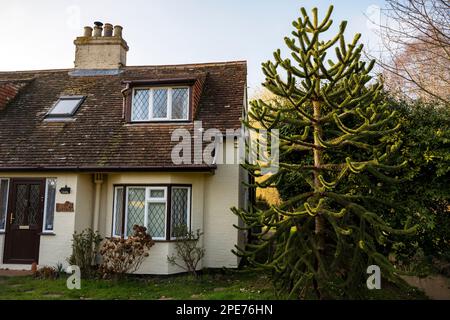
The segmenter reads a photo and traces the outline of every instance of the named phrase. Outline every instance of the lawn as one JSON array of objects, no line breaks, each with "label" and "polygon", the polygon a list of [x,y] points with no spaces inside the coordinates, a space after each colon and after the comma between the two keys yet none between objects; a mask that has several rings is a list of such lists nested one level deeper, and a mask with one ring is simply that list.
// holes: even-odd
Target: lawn
[{"label": "lawn", "polygon": [[156,277],[131,277],[119,281],[107,280],[81,280],[81,290],[69,290],[66,286],[66,277],[55,280],[45,280],[35,279],[31,276],[23,277],[0,277],[0,299],[42,299],[46,300],[75,299],[157,299],[193,299],[197,300],[206,299],[213,299],[217,300],[230,299],[255,300],[260,299],[276,299],[274,291],[267,276],[256,273],[252,270],[241,271],[210,272],[202,275],[200,279],[194,279],[186,275]]},{"label": "lawn", "polygon": [[[130,299],[134,300],[144,299],[149,300],[184,299],[201,300],[205,299],[218,300],[270,300],[277,299],[268,275],[254,270],[246,270],[237,271],[219,271],[209,272],[196,279],[184,275],[161,277],[130,277],[121,281],[103,280],[81,280],[81,290],[69,290],[66,286],[66,277],[55,280],[44,280],[36,279],[30,276],[24,277],[0,277],[0,300],[13,299],[23,300],[34,299],[45,300],[82,299]],[[399,292],[392,288],[373,292],[371,299],[424,299],[424,295],[414,289],[409,292]]]}]

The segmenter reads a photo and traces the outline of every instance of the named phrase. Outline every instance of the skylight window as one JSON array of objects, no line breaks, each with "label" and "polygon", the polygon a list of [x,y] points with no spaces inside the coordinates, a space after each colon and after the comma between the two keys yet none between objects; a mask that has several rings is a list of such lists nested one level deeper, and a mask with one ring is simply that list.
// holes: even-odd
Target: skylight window
[{"label": "skylight window", "polygon": [[69,118],[73,116],[84,101],[85,97],[83,96],[63,96],[65,97],[60,97],[53,107],[49,112],[46,117],[49,118]]}]

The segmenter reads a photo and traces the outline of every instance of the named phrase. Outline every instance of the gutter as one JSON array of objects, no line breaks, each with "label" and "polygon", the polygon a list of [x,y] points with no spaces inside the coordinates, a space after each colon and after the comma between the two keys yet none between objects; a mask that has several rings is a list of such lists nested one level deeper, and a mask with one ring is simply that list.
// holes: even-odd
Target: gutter
[{"label": "gutter", "polygon": [[160,167],[156,166],[122,167],[118,166],[104,167],[76,167],[78,166],[70,167],[0,167],[0,172],[42,172],[49,171],[53,172],[58,171],[86,172],[94,173],[95,172],[162,172],[213,172],[217,169],[217,165],[210,165],[212,166],[198,167]]}]

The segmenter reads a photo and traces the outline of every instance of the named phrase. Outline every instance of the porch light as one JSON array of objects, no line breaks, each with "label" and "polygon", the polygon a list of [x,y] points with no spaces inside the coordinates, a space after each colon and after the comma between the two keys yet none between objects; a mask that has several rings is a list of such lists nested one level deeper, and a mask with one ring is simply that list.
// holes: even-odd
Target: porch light
[{"label": "porch light", "polygon": [[64,187],[59,190],[61,194],[70,194],[71,190],[71,188],[66,185],[64,186],[66,187]]}]

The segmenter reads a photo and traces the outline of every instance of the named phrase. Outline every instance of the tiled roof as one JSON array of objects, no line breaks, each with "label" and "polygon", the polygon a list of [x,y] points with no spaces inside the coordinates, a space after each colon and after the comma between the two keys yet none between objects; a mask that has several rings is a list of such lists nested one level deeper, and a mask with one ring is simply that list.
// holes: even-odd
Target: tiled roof
[{"label": "tiled roof", "polygon": [[[201,120],[205,129],[216,128],[222,131],[240,128],[246,81],[246,62],[228,62],[224,63],[166,66],[149,66],[125,67],[119,75],[75,76],[68,75],[74,69],[39,71],[15,72],[0,72],[0,86],[7,84],[28,83],[0,112],[0,170],[123,170],[187,170],[187,165],[174,165],[171,160],[171,149],[177,142],[171,142],[171,132],[177,128],[185,128],[192,132],[194,123],[159,123],[131,124],[126,122],[123,115],[123,97],[121,92],[125,87],[126,81],[195,78],[201,79],[201,91],[196,97],[198,105],[195,111],[195,120]],[[46,114],[60,96],[81,95],[86,96],[86,100],[78,110],[72,121],[58,122],[44,121]],[[212,169],[208,165],[203,164],[188,166],[192,170]]]}]

